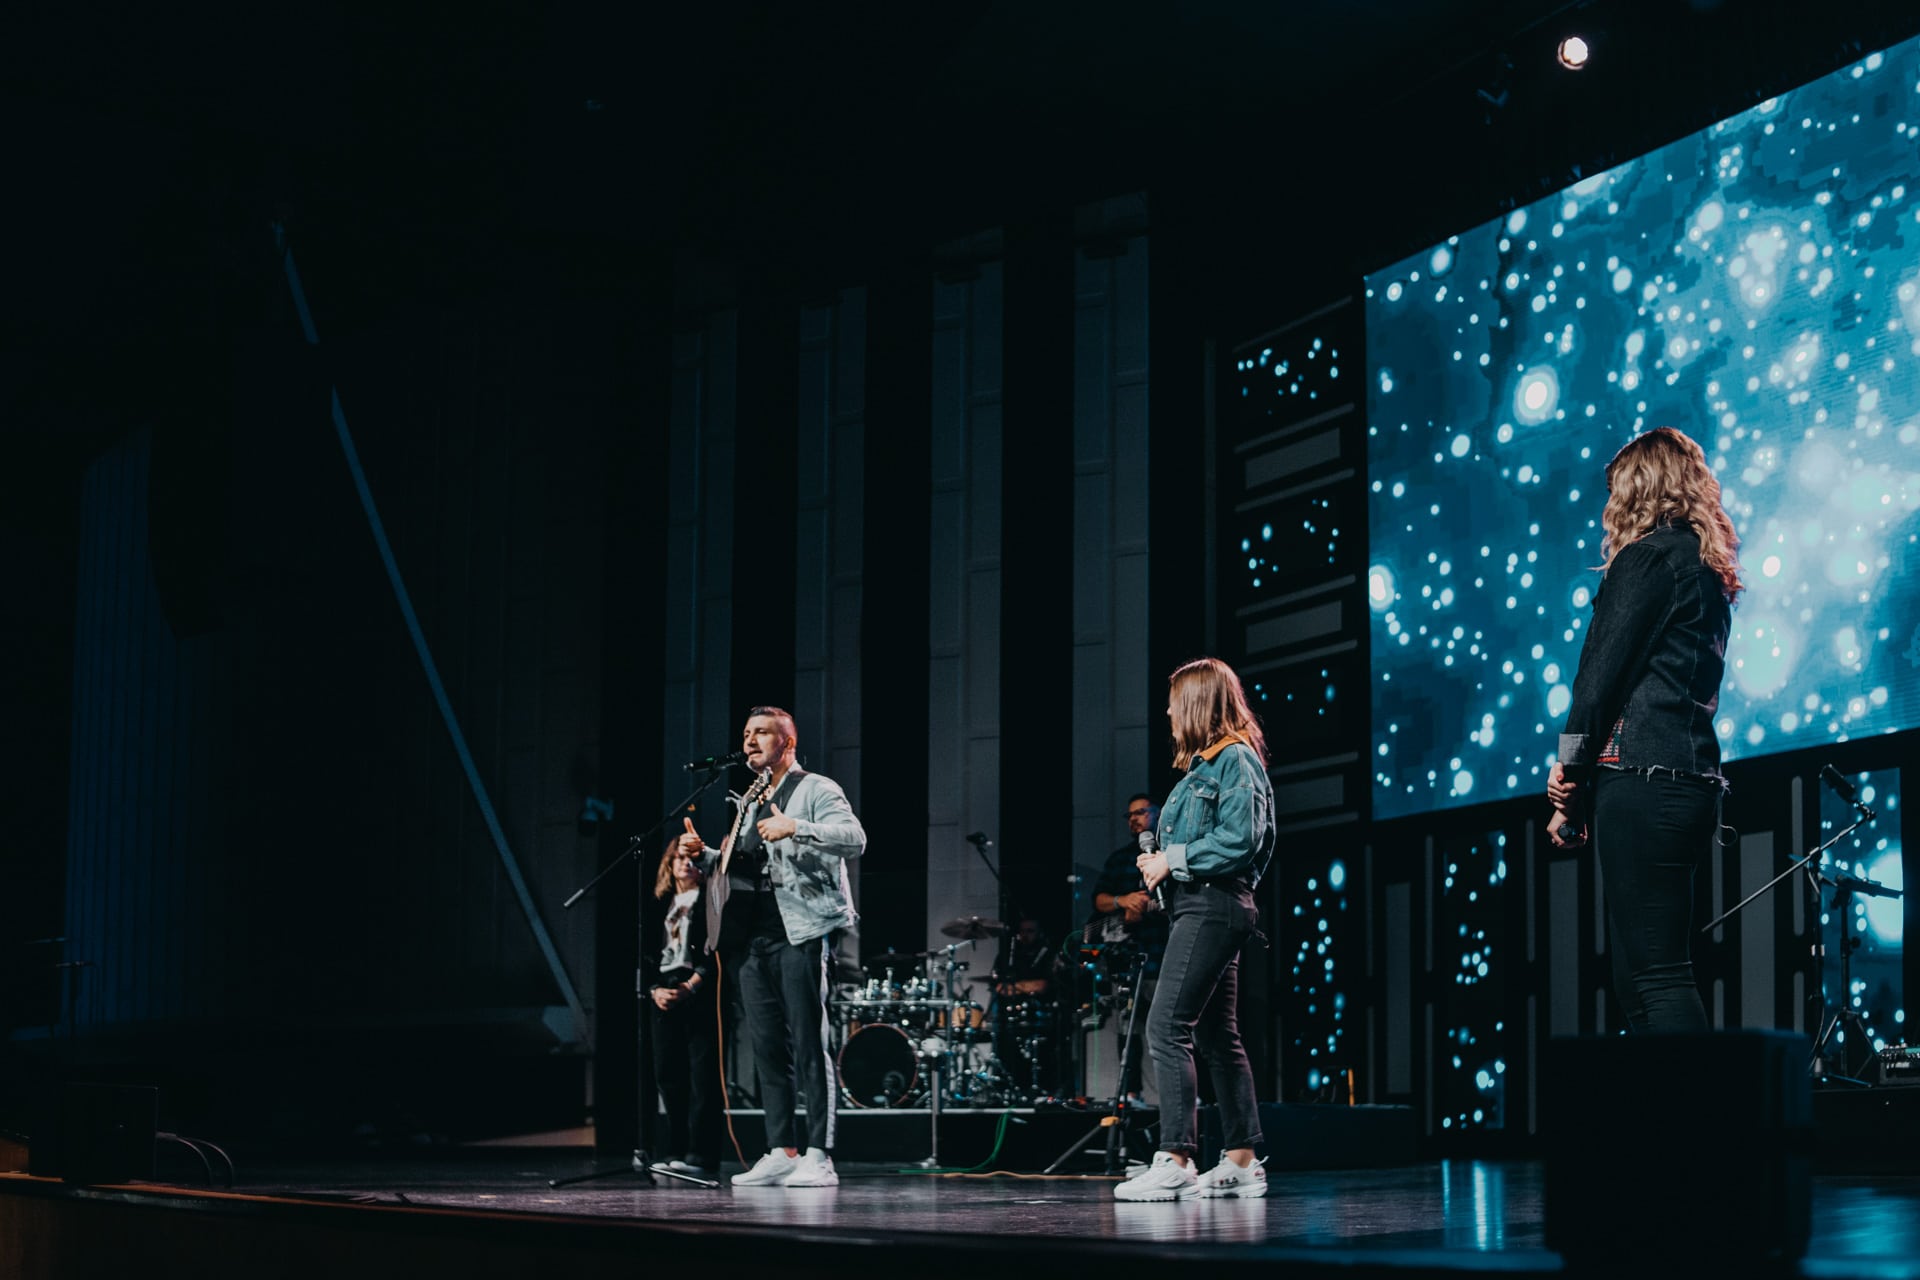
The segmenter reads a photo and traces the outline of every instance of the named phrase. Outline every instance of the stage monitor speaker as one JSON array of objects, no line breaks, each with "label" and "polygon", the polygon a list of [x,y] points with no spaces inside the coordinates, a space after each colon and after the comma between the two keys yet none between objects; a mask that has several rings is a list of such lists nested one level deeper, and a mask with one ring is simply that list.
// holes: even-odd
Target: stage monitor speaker
[{"label": "stage monitor speaker", "polygon": [[1546,1243],[1570,1260],[1709,1258],[1727,1264],[1793,1260],[1804,1256],[1810,1232],[1812,1105],[1808,1068],[1811,1045],[1805,1037],[1775,1030],[1550,1040],[1540,1080],[1541,1130],[1546,1158]]},{"label": "stage monitor speaker", "polygon": [[29,1171],[32,1175],[90,1184],[118,1183],[155,1177],[158,1089],[150,1086],[69,1083],[59,1088],[50,1105],[45,1107],[31,1137]]}]

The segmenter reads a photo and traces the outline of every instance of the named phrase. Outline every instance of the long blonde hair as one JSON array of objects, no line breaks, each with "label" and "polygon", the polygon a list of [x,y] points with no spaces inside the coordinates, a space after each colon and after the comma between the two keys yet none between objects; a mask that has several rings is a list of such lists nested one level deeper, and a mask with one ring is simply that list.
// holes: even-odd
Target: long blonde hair
[{"label": "long blonde hair", "polygon": [[1699,538],[1702,562],[1720,577],[1723,594],[1731,604],[1745,587],[1739,576],[1738,551],[1740,540],[1723,506],[1720,486],[1697,442],[1672,427],[1659,427],[1637,436],[1621,448],[1607,466],[1606,477],[1610,493],[1602,515],[1603,571],[1620,550],[1659,528],[1681,520],[1689,522]]},{"label": "long blonde hair", "polygon": [[1268,760],[1263,734],[1249,706],[1240,679],[1230,666],[1215,658],[1200,658],[1178,668],[1169,678],[1171,719],[1175,769],[1187,769],[1196,755],[1222,738],[1236,737],[1244,741],[1264,763]]}]

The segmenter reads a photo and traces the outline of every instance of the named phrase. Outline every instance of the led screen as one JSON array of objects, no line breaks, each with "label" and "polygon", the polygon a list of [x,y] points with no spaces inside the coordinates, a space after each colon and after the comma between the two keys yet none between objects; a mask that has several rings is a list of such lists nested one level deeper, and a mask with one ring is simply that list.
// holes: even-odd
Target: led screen
[{"label": "led screen", "polygon": [[1741,537],[1746,593],[1736,610],[1716,727],[1728,759],[1912,727],[1920,718],[1920,516],[1920,43],[1911,41],[1461,235],[1367,278],[1373,809],[1382,818],[1541,791],[1553,757],[1598,576],[1605,462],[1632,434],[1664,424],[1681,428],[1703,444]]}]

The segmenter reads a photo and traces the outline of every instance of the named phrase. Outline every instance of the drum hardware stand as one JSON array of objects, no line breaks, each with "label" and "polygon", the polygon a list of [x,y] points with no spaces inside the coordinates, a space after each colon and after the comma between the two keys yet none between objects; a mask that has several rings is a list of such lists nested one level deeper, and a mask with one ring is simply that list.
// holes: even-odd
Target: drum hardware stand
[{"label": "drum hardware stand", "polygon": [[[967,966],[956,958],[960,947],[972,943],[956,942],[939,949],[945,953],[946,1024],[941,1029],[944,1053],[930,1060],[930,1106],[935,1114],[933,1125],[933,1154],[923,1165],[930,1168],[938,1164],[937,1116],[941,1091],[941,1069],[945,1067],[947,1087],[956,1089],[955,1103],[966,1101],[957,1096],[957,1081],[961,1074],[959,1056],[961,1052],[960,1022],[968,1004],[960,998],[958,976]],[[975,1030],[970,1024],[966,1031],[970,1036]]]},{"label": "drum hardware stand", "polygon": [[1105,1135],[1105,1174],[1115,1176],[1124,1172],[1126,1160],[1126,1129],[1133,1107],[1127,1097],[1127,1067],[1136,1030],[1147,961],[1146,951],[1143,946],[1136,955],[1130,977],[1129,1010],[1125,1032],[1122,1038],[1115,1093],[1106,1106],[1106,1111],[1089,1131],[1078,1139],[1044,1170],[1044,1174],[1053,1174],[1084,1149],[1098,1136]]},{"label": "drum hardware stand", "polygon": [[[640,1091],[643,1097],[639,1109],[637,1143],[627,1165],[548,1181],[550,1189],[616,1176],[636,1176],[644,1185],[654,1185],[656,1174],[710,1189],[718,1189],[722,1183],[662,1167],[655,1168],[649,1149],[657,1108],[650,1039],[653,1011],[643,992],[637,992]],[[726,778],[726,766],[717,761],[707,766],[707,778],[644,833],[630,838],[626,849],[563,902],[563,909],[570,909],[616,869],[631,860],[636,866],[637,893],[641,906],[635,920],[645,917],[647,884],[640,862],[645,845],[670,822],[695,808],[700,797]]]},{"label": "drum hardware stand", "polygon": [[[1858,799],[1856,788],[1829,763],[1821,770],[1821,780],[1856,811],[1856,819],[1705,926],[1699,932],[1706,935],[1793,874],[1806,869],[1816,914],[1821,910],[1820,890],[1823,885],[1836,890],[1831,913],[1841,912],[1854,892],[1875,896],[1902,897],[1902,891],[1850,876],[1828,877],[1815,868],[1827,851],[1860,827],[1877,819],[1876,812]],[[1869,1082],[1832,1071],[1824,1055],[1830,1042],[1844,1022],[1853,1026],[1864,1042],[1865,1022],[1851,1010],[1851,955],[1857,944],[1844,917],[1840,920],[1843,990],[1839,1009],[1827,1011],[1822,980],[1822,1030],[1816,1041],[1807,1067],[1816,1078],[1860,1087],[1871,1087]],[[1813,949],[1824,978],[1824,930]]]},{"label": "drum hardware stand", "polygon": [[[930,1122],[930,1155],[917,1163],[917,1167],[928,1171],[941,1167],[939,1155],[939,1126],[941,1095],[941,1059],[939,1055],[929,1055],[926,1059],[930,1076],[928,1099]],[[947,1051],[951,1052],[950,1040]]]}]

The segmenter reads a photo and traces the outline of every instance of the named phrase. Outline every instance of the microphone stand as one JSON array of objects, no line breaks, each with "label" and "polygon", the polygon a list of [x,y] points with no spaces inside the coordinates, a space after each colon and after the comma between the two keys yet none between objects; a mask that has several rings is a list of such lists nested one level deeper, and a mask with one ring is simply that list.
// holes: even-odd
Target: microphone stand
[{"label": "microphone stand", "polygon": [[[1810,878],[1816,914],[1820,906],[1820,885],[1829,885],[1837,890],[1833,910],[1840,911],[1855,889],[1877,896],[1900,896],[1900,892],[1850,876],[1836,880],[1823,875],[1811,865],[1829,850],[1860,827],[1877,819],[1876,811],[1836,787],[1836,794],[1855,809],[1855,820],[1703,927],[1700,934],[1706,935],[1793,874],[1805,868]],[[1810,1072],[1822,1063],[1822,1051],[1843,1022],[1860,1020],[1849,1008],[1852,940],[1842,919],[1842,976],[1849,989],[1843,992],[1840,1009],[1829,1017],[1824,998],[1824,935],[1814,954],[1819,958],[1822,996],[1822,1029],[1808,1064]],[[1864,1087],[1868,1082],[1838,1074],[1818,1073],[1828,1078]]]},{"label": "microphone stand", "polygon": [[1828,1045],[1844,1025],[1855,1033],[1871,1055],[1865,1021],[1852,1007],[1851,957],[1860,944],[1854,930],[1848,927],[1846,908],[1855,893],[1900,899],[1902,891],[1860,878],[1843,875],[1828,881],[1835,893],[1830,913],[1840,917],[1842,996],[1838,1008],[1829,1012],[1823,1009],[1823,1025],[1813,1050],[1810,1066],[1818,1065],[1821,1078],[1860,1087],[1872,1087],[1872,1082],[1846,1074],[1851,1064],[1843,1049],[1836,1072],[1829,1061]]},{"label": "microphone stand", "polygon": [[[718,1189],[722,1183],[663,1168],[655,1169],[649,1149],[657,1103],[653,1096],[654,1086],[651,1058],[651,1001],[642,990],[635,993],[639,1007],[638,1040],[642,1093],[636,1146],[627,1165],[548,1181],[550,1189],[609,1177],[626,1175],[638,1177],[646,1186],[654,1185],[656,1174],[711,1189]],[[727,765],[718,761],[706,766],[707,778],[640,836],[630,837],[626,849],[565,900],[562,909],[569,909],[600,885],[614,870],[630,860],[638,864],[644,849],[670,822],[693,808],[700,797],[726,778]],[[640,910],[635,919],[643,918],[646,908],[646,887],[644,874],[637,877]]]},{"label": "microphone stand", "polygon": [[[1855,821],[1803,857],[1791,864],[1788,868],[1701,928],[1700,934],[1708,934],[1779,883],[1823,856],[1828,849],[1876,816],[1869,809],[1865,815],[1857,817]],[[1809,870],[1809,874],[1818,882],[1832,883],[1817,872]]]}]

